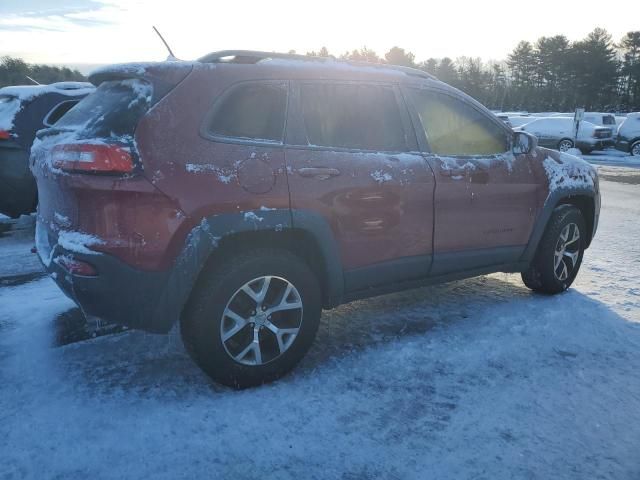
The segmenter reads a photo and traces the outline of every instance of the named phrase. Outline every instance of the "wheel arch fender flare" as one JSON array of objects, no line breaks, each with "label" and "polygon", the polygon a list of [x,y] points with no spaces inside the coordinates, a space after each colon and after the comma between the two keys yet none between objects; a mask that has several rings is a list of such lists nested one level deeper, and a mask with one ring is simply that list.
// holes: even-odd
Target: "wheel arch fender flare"
[{"label": "wheel arch fender flare", "polygon": [[560,188],[555,190],[549,194],[535,223],[532,230],[529,241],[521,258],[522,262],[530,263],[535,256],[539,243],[542,238],[554,210],[561,204],[573,204],[572,199],[586,197],[593,200],[594,204],[593,213],[594,218],[590,219],[585,218],[588,224],[592,226],[592,231],[588,232],[589,238],[587,245],[588,246],[597,226],[599,207],[599,197],[595,191],[587,187],[575,187],[571,188]]},{"label": "wheel arch fender flare", "polygon": [[159,330],[168,331],[179,317],[207,261],[226,237],[247,232],[287,232],[296,229],[302,230],[314,238],[323,256],[322,261],[326,276],[326,306],[332,307],[339,305],[342,301],[344,290],[343,273],[337,243],[330,227],[323,217],[311,211],[282,209],[268,209],[264,208],[209,216],[203,218],[188,234],[183,247],[168,274],[166,283],[155,310],[157,318],[163,320]]}]

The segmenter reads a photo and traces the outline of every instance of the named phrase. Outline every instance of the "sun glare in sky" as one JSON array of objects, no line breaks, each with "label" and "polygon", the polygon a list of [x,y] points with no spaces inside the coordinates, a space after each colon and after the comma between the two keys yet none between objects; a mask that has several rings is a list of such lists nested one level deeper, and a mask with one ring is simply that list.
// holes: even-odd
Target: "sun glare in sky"
[{"label": "sun glare in sky", "polygon": [[162,60],[167,53],[150,27],[156,24],[179,58],[193,59],[211,51],[226,49],[250,49],[305,52],[326,46],[334,55],[365,46],[382,55],[396,44],[414,53],[417,59],[466,56],[481,57],[486,60],[503,60],[519,40],[534,40],[541,36],[564,34],[571,40],[580,39],[596,27],[606,28],[617,42],[627,31],[637,29],[637,16],[620,12],[639,12],[638,0],[619,0],[610,5],[610,15],[603,11],[603,2],[588,1],[574,2],[553,0],[537,0],[533,2],[468,1],[454,0],[433,2],[400,0],[385,2],[327,0],[320,2],[288,1],[245,1],[221,2],[190,0],[166,2],[157,1],[93,0],[46,1],[40,0],[3,0],[0,4],[0,55],[19,56],[30,62],[65,64],[97,64],[143,60]]}]

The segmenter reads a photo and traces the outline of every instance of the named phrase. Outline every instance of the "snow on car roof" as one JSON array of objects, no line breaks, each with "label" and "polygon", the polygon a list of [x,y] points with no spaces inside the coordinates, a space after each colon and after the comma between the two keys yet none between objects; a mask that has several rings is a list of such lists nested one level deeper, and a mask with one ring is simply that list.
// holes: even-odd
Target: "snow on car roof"
[{"label": "snow on car roof", "polygon": [[28,101],[45,94],[56,92],[71,96],[77,96],[86,95],[94,91],[95,87],[89,83],[83,82],[60,82],[47,85],[31,85],[9,86],[0,88],[0,95],[6,95],[15,97],[22,101]]},{"label": "snow on car roof", "polygon": [[92,84],[85,82],[59,82],[48,85],[32,85],[10,86],[0,88],[0,96],[6,100],[0,104],[0,130],[4,130],[8,131],[12,129],[14,120],[17,114],[23,107],[23,104],[45,94],[54,92],[69,96],[82,96],[87,95],[93,92],[95,88]]}]

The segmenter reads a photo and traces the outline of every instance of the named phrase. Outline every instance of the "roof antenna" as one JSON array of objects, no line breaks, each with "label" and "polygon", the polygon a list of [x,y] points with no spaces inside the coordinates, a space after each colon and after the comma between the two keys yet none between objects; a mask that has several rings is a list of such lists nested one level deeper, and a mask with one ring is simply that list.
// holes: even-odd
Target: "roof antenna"
[{"label": "roof antenna", "polygon": [[175,61],[179,59],[173,54],[173,53],[171,49],[163,37],[155,26],[151,26],[155,32],[159,37],[164,44],[169,53],[169,55],[166,60],[169,61]]},{"label": "roof antenna", "polygon": [[25,77],[36,85],[41,85],[41,84],[31,77],[27,75],[25,75]]}]

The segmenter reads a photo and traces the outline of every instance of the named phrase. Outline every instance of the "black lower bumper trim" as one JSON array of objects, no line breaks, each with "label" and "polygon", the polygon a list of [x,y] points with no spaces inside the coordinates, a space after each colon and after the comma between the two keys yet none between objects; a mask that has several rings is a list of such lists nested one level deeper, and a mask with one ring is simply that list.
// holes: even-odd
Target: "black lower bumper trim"
[{"label": "black lower bumper trim", "polygon": [[[168,308],[162,297],[168,277],[168,272],[148,272],[135,269],[112,256],[104,254],[80,254],[68,251],[59,246],[55,246],[49,265],[45,267],[59,287],[81,308],[86,316],[95,316],[109,323],[114,323],[153,332],[166,333],[176,319],[176,308]],[[74,275],[69,273],[56,262],[56,258],[62,255],[70,255],[79,260],[95,265],[98,275],[94,277]]]}]

